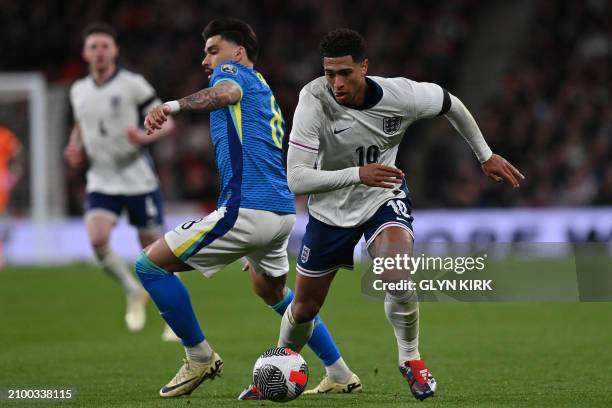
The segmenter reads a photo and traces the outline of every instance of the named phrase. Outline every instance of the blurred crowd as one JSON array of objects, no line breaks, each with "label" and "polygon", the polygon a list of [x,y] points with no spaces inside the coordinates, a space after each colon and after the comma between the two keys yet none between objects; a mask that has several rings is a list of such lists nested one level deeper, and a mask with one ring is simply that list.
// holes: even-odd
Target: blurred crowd
[{"label": "blurred crowd", "polygon": [[483,180],[477,166],[459,162],[439,204],[457,206],[547,206],[612,205],[612,3],[605,0],[576,1],[542,0],[535,3],[534,18],[523,40],[514,64],[500,80],[500,92],[488,104],[483,112],[477,112],[476,116],[484,135],[496,151],[518,166],[527,178],[519,192]]},{"label": "blurred crowd", "polygon": [[[465,49],[484,3],[480,0],[458,0],[445,2],[386,0],[375,1],[273,0],[254,1],[140,0],[62,1],[56,0],[20,2],[0,0],[0,25],[3,37],[0,50],[5,57],[0,60],[0,70],[42,69],[50,80],[68,84],[87,73],[80,56],[82,26],[93,20],[105,20],[118,28],[121,51],[120,64],[143,74],[153,84],[162,100],[176,99],[207,86],[207,79],[199,65],[203,55],[202,27],[213,18],[232,16],[244,19],[254,27],[262,46],[257,68],[272,86],[289,128],[300,87],[322,73],[317,43],[325,32],[342,26],[359,30],[367,39],[371,75],[405,76],[416,80],[434,82],[453,90]],[[513,65],[500,80],[500,92],[486,106],[485,112],[473,112],[492,147],[518,166],[529,179],[519,192],[486,181],[473,157],[445,157],[445,152],[420,151],[428,123],[418,123],[409,130],[410,138],[400,147],[400,165],[406,168],[417,207],[612,204],[612,168],[610,136],[612,129],[612,107],[610,99],[611,6],[606,0],[578,2],[554,0],[538,0],[535,7],[535,16]],[[214,205],[218,184],[206,114],[177,115],[177,133],[151,147],[166,200],[192,200]],[[68,174],[73,211],[78,211],[78,193],[74,186],[82,186],[82,174]],[[417,153],[428,160],[409,161]]]}]

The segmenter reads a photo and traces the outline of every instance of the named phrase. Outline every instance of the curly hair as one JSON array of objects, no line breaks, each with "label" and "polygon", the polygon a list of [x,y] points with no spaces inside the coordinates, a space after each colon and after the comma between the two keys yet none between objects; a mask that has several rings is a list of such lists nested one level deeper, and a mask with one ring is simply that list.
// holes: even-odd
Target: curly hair
[{"label": "curly hair", "polygon": [[366,47],[364,38],[356,31],[348,28],[343,28],[341,29],[337,29],[327,33],[320,42],[320,51],[323,57],[338,57],[350,55],[355,62],[362,62],[366,57]]},{"label": "curly hair", "polygon": [[228,18],[226,19],[219,19],[211,21],[203,30],[202,35],[205,40],[216,35],[220,35],[224,39],[232,42],[239,46],[244,47],[248,57],[251,62],[255,63],[257,59],[259,51],[259,45],[256,35],[250,25],[241,20]]}]

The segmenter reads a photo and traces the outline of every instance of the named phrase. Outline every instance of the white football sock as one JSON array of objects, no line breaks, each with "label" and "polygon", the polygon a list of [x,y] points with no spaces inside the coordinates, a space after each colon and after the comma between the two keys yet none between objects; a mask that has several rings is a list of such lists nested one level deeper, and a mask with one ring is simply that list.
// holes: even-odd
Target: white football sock
[{"label": "white football sock", "polygon": [[186,352],[187,358],[192,361],[200,363],[204,363],[209,362],[214,353],[206,339],[200,343],[194,346],[190,347],[184,347]]},{"label": "white football sock", "polygon": [[139,284],[130,271],[125,261],[114,251],[109,247],[105,247],[97,250],[96,252],[96,256],[105,272],[116,278],[120,283],[128,295],[136,295],[144,292],[143,287]]},{"label": "white football sock", "polygon": [[398,361],[401,366],[405,361],[410,360],[420,359],[420,355],[418,350],[419,336],[419,313],[418,300],[413,291],[413,296],[410,295],[400,298],[395,297],[387,294],[384,305],[386,316],[393,327],[397,342],[398,348]]},{"label": "white football sock", "polygon": [[312,320],[302,323],[296,323],[291,312],[292,303],[287,308],[282,318],[278,343],[278,347],[288,347],[299,353],[303,347],[308,341],[312,335],[314,327],[314,321]]},{"label": "white football sock", "polygon": [[348,381],[352,373],[341,356],[337,361],[330,365],[325,367],[327,375],[331,379],[335,382],[339,383],[344,384]]}]

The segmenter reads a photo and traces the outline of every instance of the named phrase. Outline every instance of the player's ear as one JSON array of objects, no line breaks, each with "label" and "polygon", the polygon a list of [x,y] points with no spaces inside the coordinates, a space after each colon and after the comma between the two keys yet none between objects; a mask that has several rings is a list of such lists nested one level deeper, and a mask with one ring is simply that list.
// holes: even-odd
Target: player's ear
[{"label": "player's ear", "polygon": [[368,59],[366,58],[362,61],[361,66],[361,76],[364,77],[367,75],[368,67]]},{"label": "player's ear", "polygon": [[235,57],[235,61],[238,62],[244,59],[246,59],[246,50],[243,46],[239,46],[237,47],[236,48]]}]

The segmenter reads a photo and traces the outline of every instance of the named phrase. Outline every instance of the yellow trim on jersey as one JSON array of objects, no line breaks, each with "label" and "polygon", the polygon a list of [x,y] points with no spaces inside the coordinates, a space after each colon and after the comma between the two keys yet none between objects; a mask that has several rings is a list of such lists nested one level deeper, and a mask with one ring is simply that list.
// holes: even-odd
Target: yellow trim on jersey
[{"label": "yellow trim on jersey", "polygon": [[239,136],[240,141],[242,144],[242,129],[241,106],[240,101],[243,96],[243,91],[241,86],[235,81],[231,79],[227,78],[222,78],[215,82],[215,86],[223,81],[228,81],[233,83],[239,87],[241,93],[241,97],[239,101],[235,104],[228,106],[234,125]]},{"label": "yellow trim on jersey", "polygon": [[215,227],[217,222],[209,227],[204,229],[193,236],[186,241],[177,248],[172,251],[176,257],[184,261],[181,257],[186,252],[195,244],[200,241],[203,237]]},{"label": "yellow trim on jersey", "polygon": [[[270,102],[271,103],[270,108],[273,115],[272,119],[270,121],[270,125],[272,133],[272,137],[276,146],[280,149],[282,149],[282,142],[284,135],[284,131],[282,125],[282,114],[276,110],[275,105],[276,105],[274,95],[271,95]],[[277,137],[277,129],[279,136],[281,137]]]},{"label": "yellow trim on jersey", "polygon": [[256,77],[265,85],[269,87],[269,86],[266,81],[262,74],[258,73],[260,72],[255,72]]},{"label": "yellow trim on jersey", "polygon": [[240,142],[242,143],[243,134],[242,133],[242,125],[241,110],[241,106],[240,102],[239,102],[234,105],[230,105],[229,107],[233,122],[239,136]]}]

